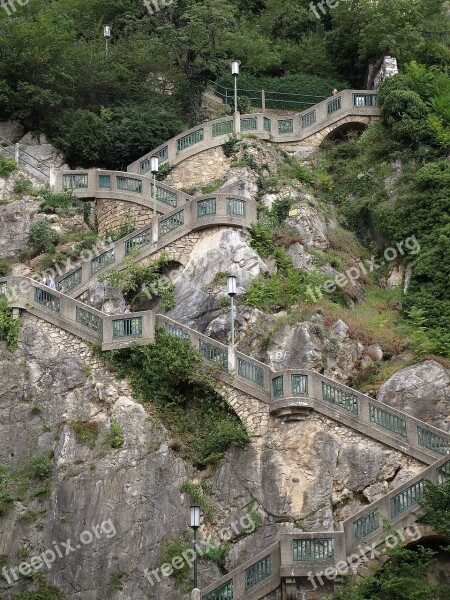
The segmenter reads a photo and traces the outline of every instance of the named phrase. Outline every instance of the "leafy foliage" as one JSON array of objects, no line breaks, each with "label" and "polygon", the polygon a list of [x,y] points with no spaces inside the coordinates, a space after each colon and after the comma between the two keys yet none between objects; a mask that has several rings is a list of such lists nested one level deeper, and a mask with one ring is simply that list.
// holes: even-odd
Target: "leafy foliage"
[{"label": "leafy foliage", "polygon": [[80,421],[78,420],[71,423],[71,429],[74,431],[77,443],[87,446],[92,449],[95,445],[99,434],[98,423],[93,421]]},{"label": "leafy foliage", "polygon": [[76,214],[82,214],[84,209],[84,203],[80,200],[73,196],[72,191],[64,191],[57,193],[46,191],[43,195],[43,201],[40,206],[38,212],[50,214],[54,213],[64,217],[70,217]]},{"label": "leafy foliage", "polygon": [[202,508],[203,513],[207,516],[211,516],[213,512],[213,508],[206,498],[202,487],[200,484],[196,484],[188,481],[183,481],[179,488],[182,493],[187,493],[192,501],[196,504]]},{"label": "leafy foliage", "polygon": [[42,253],[54,251],[56,245],[59,243],[60,237],[59,233],[53,228],[48,220],[45,218],[34,222],[30,227],[27,245],[31,253],[35,256]]},{"label": "leafy foliage", "polygon": [[136,298],[142,291],[147,292],[162,298],[162,305],[163,310],[169,310],[175,306],[174,293],[174,285],[162,273],[170,262],[170,256],[164,252],[156,259],[148,259],[143,263],[134,262],[132,254],[125,258],[126,267],[123,269],[110,269],[106,275],[99,279],[107,282],[113,287],[117,288],[125,294],[129,295],[134,294]]},{"label": "leafy foliage", "polygon": [[214,387],[214,380],[211,370],[205,370],[200,367],[202,360],[199,354],[189,345],[158,328],[156,328],[155,344],[111,351],[107,354],[115,366],[119,375],[128,378],[136,395],[145,403],[152,402],[164,424],[182,443],[184,455],[199,465],[217,462],[228,448],[234,445],[241,446],[247,442],[248,437],[242,424],[236,416],[229,408],[224,398],[218,395]]},{"label": "leafy foliage", "polygon": [[16,168],[16,164],[14,160],[7,158],[3,157],[5,156],[0,155],[0,176],[5,177],[9,176]]},{"label": "leafy foliage", "polygon": [[13,318],[12,309],[8,306],[8,302],[6,298],[0,296],[0,338],[6,341],[9,350],[12,351],[16,348],[18,343],[20,330],[20,319]]},{"label": "leafy foliage", "polygon": [[117,421],[112,421],[110,425],[109,438],[109,442],[111,447],[116,449],[121,447],[124,443],[125,440],[123,428]]},{"label": "leafy foliage", "polygon": [[420,503],[422,507],[426,512],[421,518],[421,522],[431,525],[437,533],[445,536],[450,537],[450,479],[440,485],[435,485],[430,482],[426,483],[424,495]]},{"label": "leafy foliage", "polygon": [[426,576],[427,570],[433,561],[436,552],[419,546],[414,550],[409,550],[402,548],[396,548],[388,550],[389,560],[381,567],[376,568],[369,576],[357,583],[352,583],[342,587],[333,594],[333,600],[385,600],[389,598],[393,600],[447,600],[450,596],[450,591],[448,587],[440,586],[429,582]]},{"label": "leafy foliage", "polygon": [[53,466],[52,462],[47,455],[42,453],[38,453],[34,458],[31,465],[33,475],[40,479],[46,479],[50,474],[52,470]]}]

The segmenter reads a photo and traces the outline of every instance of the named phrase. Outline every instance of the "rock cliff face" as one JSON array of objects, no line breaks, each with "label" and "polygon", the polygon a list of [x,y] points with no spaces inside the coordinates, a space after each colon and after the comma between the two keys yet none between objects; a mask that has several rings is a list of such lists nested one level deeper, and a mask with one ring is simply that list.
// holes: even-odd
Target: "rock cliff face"
[{"label": "rock cliff face", "polygon": [[[215,473],[197,472],[172,449],[164,427],[141,405],[134,401],[129,388],[93,356],[89,348],[76,338],[25,313],[19,346],[12,355],[3,345],[0,366],[2,389],[0,408],[0,463],[15,471],[23,469],[38,452],[53,452],[53,470],[47,497],[42,491],[42,482],[34,481],[0,523],[0,555],[10,568],[29,558],[71,540],[75,552],[54,560],[43,572],[47,580],[63,589],[69,599],[102,600],[106,598],[144,600],[150,597],[180,600],[185,596],[168,577],[152,586],[144,576],[144,568],[157,569],[162,541],[169,535],[180,537],[187,534],[189,498],[178,489],[183,480],[208,479],[208,499],[215,512],[201,527],[201,538],[210,533],[217,540],[220,530],[252,514],[253,521],[262,521],[255,532],[246,538],[234,534],[226,565],[231,568],[269,545],[278,532],[292,530],[294,524],[304,530],[333,529],[336,522],[361,505],[418,472],[418,463],[316,415],[304,423],[284,424],[263,418],[261,430],[244,449],[231,449]],[[126,442],[120,449],[112,449],[107,436],[112,419],[122,425]],[[78,442],[74,429],[76,423],[92,423],[97,434],[89,446]],[[7,600],[19,589],[26,589],[28,580],[20,575],[18,583],[1,582],[0,588]],[[216,565],[204,562],[199,573],[204,585],[220,575]],[[76,548],[80,539],[86,540],[97,525],[99,537]],[[113,590],[113,582],[121,572],[124,591]],[[256,413],[264,408],[255,406]]]}]

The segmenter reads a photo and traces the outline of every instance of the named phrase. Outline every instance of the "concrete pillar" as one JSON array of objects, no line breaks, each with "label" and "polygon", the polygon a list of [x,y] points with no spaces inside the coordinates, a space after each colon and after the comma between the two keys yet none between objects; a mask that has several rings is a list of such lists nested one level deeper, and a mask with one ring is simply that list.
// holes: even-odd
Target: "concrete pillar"
[{"label": "concrete pillar", "polygon": [[50,165],[49,170],[49,184],[50,190],[54,190],[54,189],[56,185],[56,174],[53,165]]},{"label": "concrete pillar", "polygon": [[19,164],[20,158],[20,147],[19,143],[16,143],[15,146],[15,160],[16,164]]},{"label": "concrete pillar", "polygon": [[241,113],[237,112],[233,114],[234,124],[234,133],[235,135],[239,135],[241,131],[240,122],[240,114]]},{"label": "concrete pillar", "polygon": [[20,309],[18,308],[13,308],[12,311],[12,318],[15,319],[19,319],[20,317]]},{"label": "concrete pillar", "polygon": [[266,101],[265,90],[262,90],[261,94],[262,106],[262,111],[264,112],[266,109]]},{"label": "concrete pillar", "polygon": [[191,600],[201,600],[200,589],[196,588],[191,592]]},{"label": "concrete pillar", "polygon": [[236,357],[236,347],[230,344],[228,347],[228,369],[229,373],[234,373],[236,370],[236,366],[237,362]]}]

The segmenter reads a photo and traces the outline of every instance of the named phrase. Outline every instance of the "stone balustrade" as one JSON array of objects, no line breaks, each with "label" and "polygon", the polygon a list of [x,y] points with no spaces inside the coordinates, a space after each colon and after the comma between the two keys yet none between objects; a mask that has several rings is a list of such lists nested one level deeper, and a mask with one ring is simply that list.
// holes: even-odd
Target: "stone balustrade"
[{"label": "stone balustrade", "polygon": [[[127,172],[93,169],[85,170],[64,170],[56,172],[54,190],[71,190],[74,195],[81,199],[110,199],[133,203],[153,210],[153,176],[134,175]],[[180,208],[193,197],[171,187],[157,180],[156,187],[156,209],[158,214],[168,214],[175,208]]]},{"label": "stone balustrade", "polygon": [[127,167],[127,172],[143,175],[150,170],[150,157],[157,156],[161,163],[167,162],[174,165],[201,152],[219,146],[233,133],[251,134],[261,139],[277,143],[303,141],[347,118],[379,117],[378,97],[376,92],[365,90],[344,90],[338,94],[327,99],[304,111],[280,117],[273,117],[272,113],[237,114],[201,124],[177,136],[135,161]]},{"label": "stone balustrade", "polygon": [[242,197],[219,193],[215,193],[196,197],[163,215],[159,215],[152,223],[122,238],[115,243],[81,263],[78,267],[61,276],[58,280],[59,289],[65,293],[78,296],[84,292],[89,283],[112,267],[119,268],[125,268],[124,258],[133,255],[134,260],[138,261],[152,254],[157,253],[176,240],[195,231],[219,226],[228,227],[237,227],[249,229],[252,223],[257,221],[255,200]]},{"label": "stone balustrade", "polygon": [[400,531],[415,522],[421,510],[419,501],[423,494],[425,480],[439,485],[450,478],[450,458],[445,456],[416,476],[339,524],[339,531],[289,533],[281,535],[279,540],[218,580],[201,590],[201,600],[239,600],[243,597],[247,600],[259,600],[280,586],[281,580],[318,574],[332,580],[349,572],[356,558],[358,561],[364,553],[370,558],[372,549],[383,543],[384,537],[388,532],[383,531],[383,517],[394,526],[396,531]]}]

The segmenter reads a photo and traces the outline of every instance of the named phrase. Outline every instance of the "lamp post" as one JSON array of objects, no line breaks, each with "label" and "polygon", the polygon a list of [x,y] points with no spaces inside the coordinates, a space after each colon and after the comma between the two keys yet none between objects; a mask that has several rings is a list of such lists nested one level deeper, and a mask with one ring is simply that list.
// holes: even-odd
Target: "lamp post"
[{"label": "lamp post", "polygon": [[190,507],[190,525],[193,530],[194,534],[194,589],[198,588],[197,584],[198,582],[197,565],[197,550],[196,546],[197,538],[197,531],[200,525],[200,507],[195,505]]},{"label": "lamp post", "polygon": [[237,60],[233,60],[232,62],[231,60],[231,70],[234,80],[234,112],[236,113],[238,112],[237,103],[237,79],[239,75],[239,71],[241,62]]},{"label": "lamp post", "polygon": [[111,36],[111,28],[109,25],[105,25],[104,28],[104,35],[106,46],[106,59],[108,59],[108,42]]},{"label": "lamp post", "polygon": [[235,342],[234,319],[234,298],[236,294],[236,276],[228,276],[227,281],[227,289],[231,302],[230,310],[231,326],[231,343],[234,348]]},{"label": "lamp post", "polygon": [[156,219],[157,196],[156,183],[156,174],[158,173],[159,165],[159,161],[158,157],[151,157],[150,162],[150,169],[153,176],[153,186],[152,190],[153,206],[153,214]]}]

